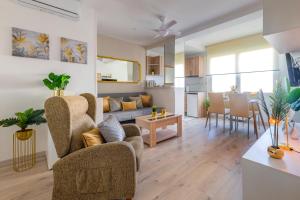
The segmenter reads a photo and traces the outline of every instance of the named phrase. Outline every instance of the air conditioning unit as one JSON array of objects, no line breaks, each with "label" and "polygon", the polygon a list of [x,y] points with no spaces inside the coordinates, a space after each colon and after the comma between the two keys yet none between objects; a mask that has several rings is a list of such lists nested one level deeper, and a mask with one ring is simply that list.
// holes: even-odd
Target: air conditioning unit
[{"label": "air conditioning unit", "polygon": [[18,3],[24,6],[37,9],[41,11],[47,12],[53,14],[68,18],[72,20],[79,20],[80,16],[80,0],[17,0]]}]

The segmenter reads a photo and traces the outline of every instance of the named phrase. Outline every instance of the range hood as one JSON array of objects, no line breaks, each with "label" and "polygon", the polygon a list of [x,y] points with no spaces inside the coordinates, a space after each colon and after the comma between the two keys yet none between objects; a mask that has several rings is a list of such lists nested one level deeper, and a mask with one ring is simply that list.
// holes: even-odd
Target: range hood
[{"label": "range hood", "polygon": [[263,34],[265,38],[278,52],[282,54],[291,52],[300,51],[300,1],[298,0],[290,0],[286,1],[282,0],[263,0]]}]

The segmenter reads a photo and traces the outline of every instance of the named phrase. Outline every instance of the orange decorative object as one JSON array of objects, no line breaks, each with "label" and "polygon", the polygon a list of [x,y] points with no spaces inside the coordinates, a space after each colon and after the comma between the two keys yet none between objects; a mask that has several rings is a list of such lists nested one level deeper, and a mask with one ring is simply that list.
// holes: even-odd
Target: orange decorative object
[{"label": "orange decorative object", "polygon": [[284,151],[279,148],[275,148],[271,146],[269,146],[267,150],[270,157],[277,159],[282,159],[284,156]]},{"label": "orange decorative object", "polygon": [[269,122],[272,126],[273,125],[277,123],[279,125],[280,124],[280,120],[277,119],[277,120],[271,117],[270,116]]}]

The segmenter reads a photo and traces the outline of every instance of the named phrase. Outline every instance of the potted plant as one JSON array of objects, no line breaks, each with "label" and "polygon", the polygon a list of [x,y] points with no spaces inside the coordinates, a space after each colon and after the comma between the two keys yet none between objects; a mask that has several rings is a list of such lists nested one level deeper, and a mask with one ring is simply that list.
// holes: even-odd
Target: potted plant
[{"label": "potted plant", "polygon": [[69,83],[69,81],[71,77],[69,75],[65,74],[61,74],[57,75],[52,72],[48,75],[48,80],[47,78],[43,80],[44,85],[49,88],[49,89],[54,91],[54,96],[62,96],[64,95],[64,91],[66,87]]},{"label": "potted plant", "polygon": [[8,127],[16,125],[21,129],[14,133],[13,142],[13,168],[17,171],[22,171],[30,168],[34,166],[36,153],[35,151],[36,147],[35,140],[35,129],[28,129],[28,126],[33,125],[38,125],[46,122],[46,120],[43,116],[45,110],[34,110],[33,107],[22,112],[15,113],[16,117],[9,118],[0,120],[0,127]]},{"label": "potted plant", "polygon": [[152,107],[152,117],[156,117],[157,115],[157,107],[158,106],[154,105]]},{"label": "potted plant", "polygon": [[206,98],[204,102],[204,106],[206,113],[205,111],[206,117],[208,115],[208,111],[210,104],[210,102],[208,98]]},{"label": "potted plant", "polygon": [[288,101],[287,102],[288,92],[283,87],[281,83],[277,82],[275,86],[273,93],[269,98],[270,104],[270,112],[265,99],[264,94],[262,90],[260,90],[259,95],[261,105],[264,111],[268,118],[268,123],[270,128],[269,128],[272,145],[268,147],[267,151],[269,155],[273,158],[280,159],[284,156],[284,152],[279,147],[279,126],[282,121],[285,120],[290,108]]}]

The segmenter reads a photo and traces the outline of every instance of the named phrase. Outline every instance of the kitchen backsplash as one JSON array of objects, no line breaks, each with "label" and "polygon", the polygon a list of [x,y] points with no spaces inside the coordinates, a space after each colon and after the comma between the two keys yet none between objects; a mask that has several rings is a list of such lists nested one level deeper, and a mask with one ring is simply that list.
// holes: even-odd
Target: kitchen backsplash
[{"label": "kitchen backsplash", "polygon": [[206,77],[186,77],[185,80],[185,91],[188,92],[203,92],[207,91],[207,84]]}]

